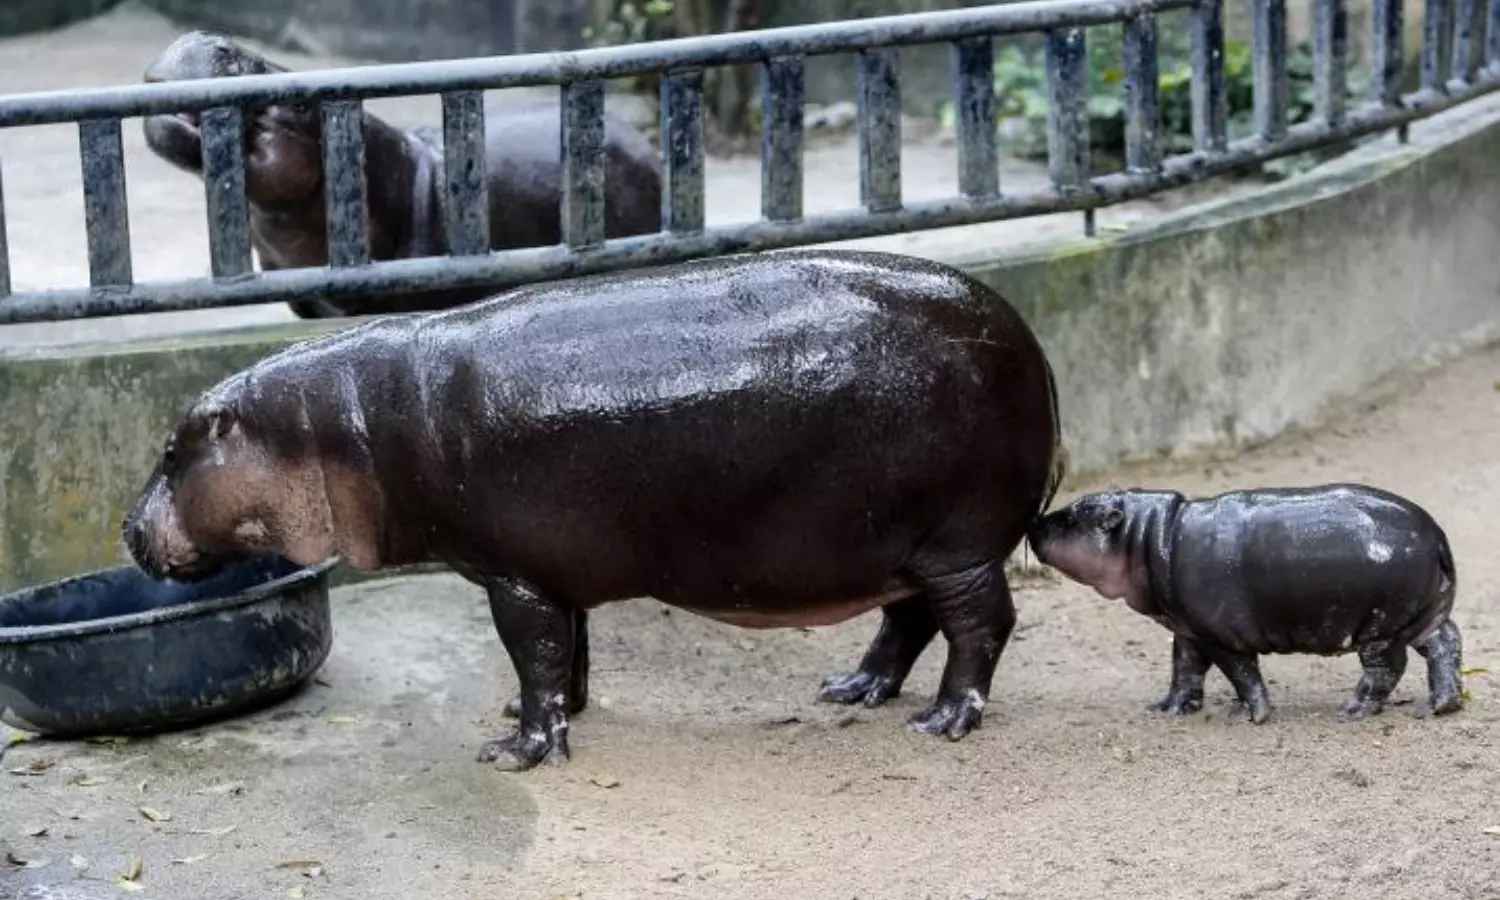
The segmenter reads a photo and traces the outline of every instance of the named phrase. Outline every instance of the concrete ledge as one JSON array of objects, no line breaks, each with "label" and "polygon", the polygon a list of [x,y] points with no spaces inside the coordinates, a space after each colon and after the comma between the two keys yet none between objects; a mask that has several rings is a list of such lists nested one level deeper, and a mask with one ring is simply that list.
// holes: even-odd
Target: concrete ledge
[{"label": "concrete ledge", "polygon": [[[956,262],[1005,293],[1032,321],[1057,367],[1065,432],[1075,474],[1144,458],[1242,447],[1317,421],[1326,409],[1394,374],[1417,369],[1500,335],[1500,206],[1492,197],[1500,181],[1500,103],[1481,102],[1415,129],[1412,145],[1375,147],[1251,198],[1202,205],[1123,234]],[[343,325],[320,322],[115,345],[41,349],[0,356],[0,460],[7,486],[0,498],[0,591],[123,561],[117,524],[153,464],[169,423],[196,392],[287,342]]]}]

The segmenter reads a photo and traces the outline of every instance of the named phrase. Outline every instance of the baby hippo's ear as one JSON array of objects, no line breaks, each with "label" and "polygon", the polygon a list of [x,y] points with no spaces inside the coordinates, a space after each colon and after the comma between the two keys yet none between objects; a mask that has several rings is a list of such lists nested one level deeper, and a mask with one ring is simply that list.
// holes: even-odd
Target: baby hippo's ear
[{"label": "baby hippo's ear", "polygon": [[205,409],[203,415],[207,425],[207,436],[210,441],[219,441],[228,436],[238,425],[238,420],[233,410],[226,406],[217,404]]}]

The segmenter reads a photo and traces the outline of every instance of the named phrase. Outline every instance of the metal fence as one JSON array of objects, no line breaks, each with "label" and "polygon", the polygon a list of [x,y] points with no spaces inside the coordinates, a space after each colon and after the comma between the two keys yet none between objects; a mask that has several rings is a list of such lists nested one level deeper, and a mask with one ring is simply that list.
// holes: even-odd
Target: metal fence
[{"label": "metal fence", "polygon": [[[132,85],[122,88],[0,97],[0,127],[77,122],[82,160],[90,285],[74,289],[11,293],[0,187],[0,324],[420,290],[491,288],[741,251],[763,250],[1069,211],[1084,213],[1254,164],[1398,127],[1500,87],[1500,0],[1426,0],[1419,89],[1401,92],[1403,17],[1399,0],[1374,0],[1370,95],[1363,103],[1347,104],[1347,16],[1345,0],[1314,0],[1315,113],[1309,121],[1289,126],[1286,0],[1253,0],[1254,134],[1240,141],[1228,140],[1221,0],[1042,0],[1019,3],[674,40],[582,51]],[[121,132],[124,117],[200,111],[212,276],[139,284],[132,277]],[[323,118],[329,266],[263,272],[253,270],[244,177],[243,110],[254,103],[319,101]],[[360,119],[365,98],[440,93],[445,147],[441,195],[448,238],[447,256],[377,261],[370,260]],[[482,102],[484,89],[558,85],[562,95],[563,241],[554,247],[489,250]],[[661,142],[665,180],[659,233],[605,240],[603,210],[603,120],[605,79],[662,72]],[[752,223],[706,228],[704,210],[703,68],[758,63],[761,73],[762,218]],[[861,208],[824,215],[803,215],[803,60],[833,52],[855,54]],[[959,196],[907,205],[902,198],[899,47],[949,43],[953,59]],[[1011,195],[999,182],[993,38],[1031,33],[1044,35],[1050,189]],[[1126,159],[1123,171],[1090,177],[1085,88],[1085,28],[1122,22],[1126,107]],[[1193,151],[1164,157],[1159,138],[1157,16],[1179,8],[1190,16]]]}]

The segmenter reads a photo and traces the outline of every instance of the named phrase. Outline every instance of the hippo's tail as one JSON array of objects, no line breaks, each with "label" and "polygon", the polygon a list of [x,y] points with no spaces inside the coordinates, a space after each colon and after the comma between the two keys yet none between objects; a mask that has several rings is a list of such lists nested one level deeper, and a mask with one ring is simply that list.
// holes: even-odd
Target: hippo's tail
[{"label": "hippo's tail", "polygon": [[1059,396],[1052,367],[1043,356],[1043,364],[1046,372],[1052,408],[1054,449],[1050,469],[1047,491],[1036,514],[1039,517],[1048,511],[1067,473],[1069,462],[1069,454],[1062,437],[1059,403]]}]

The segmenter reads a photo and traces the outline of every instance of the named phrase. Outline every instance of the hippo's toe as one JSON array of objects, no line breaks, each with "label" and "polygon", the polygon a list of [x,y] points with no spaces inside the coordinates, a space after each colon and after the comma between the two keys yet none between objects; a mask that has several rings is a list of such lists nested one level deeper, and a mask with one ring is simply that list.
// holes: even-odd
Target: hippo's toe
[{"label": "hippo's toe", "polygon": [[1149,703],[1146,708],[1149,712],[1158,712],[1176,716],[1191,715],[1201,711],[1203,703],[1203,696],[1201,692],[1192,693],[1188,692],[1170,692],[1159,700]]},{"label": "hippo's toe", "polygon": [[869,708],[874,708],[900,695],[901,685],[899,680],[891,676],[860,671],[850,674],[831,676],[824,681],[819,696],[820,701],[850,705],[860,703]]},{"label": "hippo's toe", "polygon": [[959,740],[981,725],[984,701],[976,691],[970,691],[960,698],[954,699],[939,698],[933,706],[913,715],[908,722],[908,729],[918,733],[935,734],[945,734],[952,740]]}]

